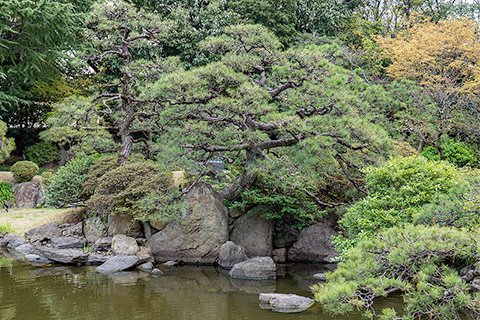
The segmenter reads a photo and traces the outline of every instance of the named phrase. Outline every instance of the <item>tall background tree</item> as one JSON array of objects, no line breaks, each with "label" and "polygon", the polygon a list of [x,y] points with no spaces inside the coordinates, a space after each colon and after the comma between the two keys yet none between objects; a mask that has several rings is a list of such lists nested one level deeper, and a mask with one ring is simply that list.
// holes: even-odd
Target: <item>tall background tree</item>
[{"label": "tall background tree", "polygon": [[54,87],[56,92],[66,89],[62,86],[66,83],[64,74],[77,44],[79,28],[82,24],[81,15],[75,12],[75,6],[67,1],[39,0],[41,1],[21,0],[15,1],[1,0],[0,5],[0,116],[7,124],[9,128],[9,134],[16,138],[19,151],[23,150],[24,145],[30,143],[37,138],[38,128],[52,106],[51,101],[59,98],[54,96],[47,96],[40,94],[42,84]]}]

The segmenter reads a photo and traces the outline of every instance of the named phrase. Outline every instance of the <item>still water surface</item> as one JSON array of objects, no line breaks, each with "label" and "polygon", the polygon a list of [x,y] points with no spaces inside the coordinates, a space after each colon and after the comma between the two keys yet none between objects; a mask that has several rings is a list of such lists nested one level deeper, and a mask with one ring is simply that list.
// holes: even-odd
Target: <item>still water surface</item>
[{"label": "still water surface", "polygon": [[[96,272],[93,267],[66,267],[62,266],[44,267],[35,267],[24,263],[3,258],[0,251],[0,320],[21,319],[29,320],[38,319],[46,320],[51,319],[147,319],[188,320],[193,319],[220,320],[269,319],[282,320],[324,320],[332,318],[322,313],[320,307],[316,305],[305,312],[293,314],[282,314],[260,309],[258,298],[260,292],[294,293],[311,297],[308,287],[316,281],[310,277],[315,273],[325,271],[332,266],[310,265],[289,266],[288,270],[280,270],[277,281],[250,281],[231,279],[226,271],[211,267],[186,266],[169,268],[162,268],[164,275],[154,276],[141,272],[124,272],[107,275]],[[359,314],[337,319],[359,320]]]}]

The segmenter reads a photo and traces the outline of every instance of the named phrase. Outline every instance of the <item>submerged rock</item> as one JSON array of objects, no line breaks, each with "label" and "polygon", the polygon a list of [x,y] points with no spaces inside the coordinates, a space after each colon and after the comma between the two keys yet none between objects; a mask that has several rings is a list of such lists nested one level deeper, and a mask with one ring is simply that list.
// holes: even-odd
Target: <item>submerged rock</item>
[{"label": "submerged rock", "polygon": [[139,261],[138,257],[134,255],[119,255],[112,257],[109,259],[104,263],[95,269],[98,271],[103,272],[115,272],[120,271],[127,270],[136,266]]},{"label": "submerged rock", "polygon": [[276,312],[289,313],[300,312],[304,311],[314,304],[314,300],[309,298],[292,294],[265,293],[261,293],[259,297],[260,303],[260,307],[263,309],[271,309]]},{"label": "submerged rock", "polygon": [[256,257],[237,264],[235,264],[229,273],[230,277],[235,278],[257,280],[276,279],[276,265],[271,257]]}]

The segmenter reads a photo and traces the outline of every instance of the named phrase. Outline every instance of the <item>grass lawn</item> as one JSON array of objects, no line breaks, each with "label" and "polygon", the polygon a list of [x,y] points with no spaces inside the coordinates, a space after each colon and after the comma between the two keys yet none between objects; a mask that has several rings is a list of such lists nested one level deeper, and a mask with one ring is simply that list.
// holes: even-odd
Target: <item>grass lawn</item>
[{"label": "grass lawn", "polygon": [[14,208],[10,208],[7,214],[4,209],[0,210],[0,230],[6,227],[10,229],[9,232],[11,232],[22,235],[27,231],[33,228],[49,222],[58,221],[60,222],[66,218],[67,214],[72,209],[56,209],[48,208],[32,209]]}]

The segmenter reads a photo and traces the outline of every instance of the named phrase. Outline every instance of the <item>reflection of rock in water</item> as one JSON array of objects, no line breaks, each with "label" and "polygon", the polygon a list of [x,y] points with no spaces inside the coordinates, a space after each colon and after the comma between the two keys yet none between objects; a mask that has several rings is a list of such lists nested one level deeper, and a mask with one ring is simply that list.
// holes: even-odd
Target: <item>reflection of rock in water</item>
[{"label": "reflection of rock in water", "polygon": [[147,273],[143,272],[132,271],[128,272],[127,271],[123,271],[121,272],[112,273],[104,274],[110,279],[111,279],[114,284],[119,285],[136,285],[138,281],[143,280],[151,276]]},{"label": "reflection of rock in water", "polygon": [[275,292],[276,288],[276,280],[256,280],[236,279],[232,278],[231,281],[236,290],[241,291],[248,293],[252,293],[256,294],[261,293],[271,293]]},{"label": "reflection of rock in water", "polygon": [[321,264],[299,263],[288,264],[288,273],[294,281],[298,287],[305,291],[310,291],[309,287],[320,282],[319,280],[312,277],[317,273],[325,273],[333,271],[337,268],[337,264]]},{"label": "reflection of rock in water", "polygon": [[31,274],[38,277],[50,276],[65,275],[74,275],[74,274],[69,268],[65,267],[47,267],[45,268],[41,268],[30,271]]}]

